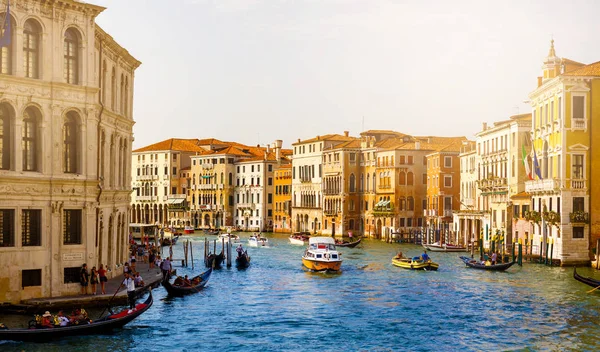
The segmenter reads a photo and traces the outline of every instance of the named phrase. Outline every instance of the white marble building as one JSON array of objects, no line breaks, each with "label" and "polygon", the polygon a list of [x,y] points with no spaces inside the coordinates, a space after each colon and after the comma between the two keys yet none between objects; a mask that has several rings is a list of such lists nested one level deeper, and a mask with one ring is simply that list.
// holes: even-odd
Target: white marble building
[{"label": "white marble building", "polygon": [[[86,262],[89,268],[104,263],[110,269],[109,276],[119,275],[119,266],[127,257],[127,229],[130,192],[130,158],[133,126],[132,109],[134,71],[141,64],[95,23],[95,19],[105,8],[72,0],[43,1],[32,0],[11,2],[10,18],[12,26],[10,45],[0,49],[0,265],[0,302],[17,302],[30,298],[70,295],[80,291],[78,276],[81,265]],[[4,17],[5,2],[0,5],[0,18]]]}]

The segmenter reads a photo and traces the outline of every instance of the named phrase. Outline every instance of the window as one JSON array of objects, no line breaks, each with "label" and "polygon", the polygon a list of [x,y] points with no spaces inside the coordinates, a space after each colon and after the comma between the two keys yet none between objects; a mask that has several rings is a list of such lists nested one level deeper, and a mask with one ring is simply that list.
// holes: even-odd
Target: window
[{"label": "window", "polygon": [[254,172],[254,165],[251,165],[251,172]]},{"label": "window", "polygon": [[34,20],[30,19],[25,22],[23,34],[23,68],[25,77],[32,78],[39,78],[38,70],[39,62],[40,31],[39,26]]},{"label": "window", "polygon": [[584,238],[584,227],[574,226],[573,229],[573,239],[580,239]]},{"label": "window", "polygon": [[[5,74],[12,74],[12,63],[13,43],[16,43],[15,39],[14,30],[9,34],[11,34],[10,43],[0,48],[0,73]],[[7,25],[13,28],[16,28],[15,23],[11,16],[10,21]],[[3,24],[6,14],[4,12],[0,17]]]},{"label": "window", "polygon": [[82,267],[70,267],[68,268],[64,268],[64,282],[65,284],[70,283],[79,283],[80,281],[80,277],[79,279],[81,268]]},{"label": "window", "polygon": [[427,174],[425,173],[423,174],[422,175],[422,184],[426,185],[427,183]]},{"label": "window", "polygon": [[452,166],[452,157],[450,156],[445,156],[444,159],[444,167],[447,168],[451,168]]},{"label": "window", "polygon": [[514,205],[513,212],[513,216],[516,218],[520,218],[522,217],[520,213],[520,206],[518,205]]},{"label": "window", "polygon": [[267,215],[268,217],[272,217],[272,209],[268,209],[267,211]]},{"label": "window", "polygon": [[38,120],[36,112],[31,106],[25,110],[22,131],[22,142],[23,164],[23,171],[37,171],[37,136]]},{"label": "window", "polygon": [[177,167],[173,167],[173,171],[172,173],[173,177],[177,177]]},{"label": "window", "polygon": [[63,244],[82,244],[82,235],[81,237],[82,228],[81,224],[82,218],[82,211],[78,209],[64,209],[63,224]]},{"label": "window", "polygon": [[21,228],[22,226],[22,246],[41,246],[41,210],[35,210],[27,209],[22,211]]},{"label": "window", "polygon": [[572,156],[573,160],[572,173],[572,178],[575,179],[583,179],[584,156],[580,154],[575,154],[573,155]]},{"label": "window", "polygon": [[351,174],[349,180],[349,192],[355,192],[356,184],[355,175],[353,174]]},{"label": "window", "polygon": [[272,193],[268,193],[268,204],[272,204]]},{"label": "window", "polygon": [[228,185],[231,186],[232,186],[232,173],[229,173],[228,176]]},{"label": "window", "polygon": [[354,153],[350,153],[349,156],[349,161],[351,162],[355,162],[356,160],[356,154]]},{"label": "window", "polygon": [[573,212],[581,211],[585,211],[584,204],[584,197],[573,197]]},{"label": "window", "polygon": [[414,175],[413,173],[409,171],[406,176],[406,184],[409,185],[413,185],[414,183]]},{"label": "window", "polygon": [[63,155],[63,173],[76,173],[78,168],[77,161],[78,156],[77,153],[78,131],[78,127],[77,120],[76,116],[74,112],[69,112],[66,117],[65,122],[63,125],[63,142],[64,146]]},{"label": "window", "polygon": [[452,187],[452,176],[445,175],[444,178],[444,187]]},{"label": "window", "polygon": [[41,286],[42,281],[41,278],[42,278],[41,273],[41,269],[35,269],[31,270],[22,270],[22,288],[34,286]]},{"label": "window", "polygon": [[268,172],[272,172],[272,166],[270,163],[268,166]]},{"label": "window", "polygon": [[10,169],[11,143],[11,115],[8,106],[3,104],[4,105],[0,105],[0,169],[6,170]]},{"label": "window", "polygon": [[573,96],[573,119],[584,119],[584,96]]},{"label": "window", "polygon": [[271,186],[273,182],[272,183],[272,179],[270,176],[268,179],[268,185]]},{"label": "window", "polygon": [[65,82],[72,84],[77,84],[79,80],[78,74],[79,56],[78,49],[79,51],[79,44],[78,35],[74,28],[70,28],[65,32],[64,41],[64,76]]},{"label": "window", "polygon": [[0,247],[13,247],[15,244],[15,238],[14,233],[15,229],[14,222],[14,216],[15,212],[11,209],[0,209]]}]

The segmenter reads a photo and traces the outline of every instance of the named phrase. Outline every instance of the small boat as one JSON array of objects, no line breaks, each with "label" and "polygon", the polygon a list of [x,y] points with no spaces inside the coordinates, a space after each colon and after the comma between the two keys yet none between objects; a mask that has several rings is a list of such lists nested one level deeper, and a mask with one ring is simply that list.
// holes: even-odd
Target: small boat
[{"label": "small boat", "polygon": [[251,257],[248,255],[247,251],[244,251],[244,252],[237,256],[235,262],[236,260],[236,264],[237,268],[247,268],[250,264]]},{"label": "small boat", "polygon": [[220,254],[214,254],[210,253],[205,259],[205,266],[208,268],[220,269],[222,264],[224,260],[224,253],[222,250]]},{"label": "small boat", "polygon": [[264,237],[259,234],[254,234],[249,238],[248,242],[248,246],[253,247],[268,247],[269,245],[268,239]]},{"label": "small boat", "polygon": [[99,334],[106,334],[111,333],[113,329],[122,327],[136,318],[145,312],[152,306],[153,302],[152,292],[151,291],[144,303],[137,304],[135,310],[131,310],[125,309],[118,313],[109,315],[102,318],[85,323],[60,327],[62,326],[56,326],[52,328],[36,328],[35,321],[30,322],[30,328],[9,329],[11,328],[0,329],[0,340],[27,341],[46,341],[66,337]]},{"label": "small boat", "polygon": [[468,252],[467,247],[463,246],[456,245],[450,244],[441,244],[438,242],[434,242],[436,243],[429,244],[425,244],[421,245],[425,248],[433,252]]},{"label": "small boat", "polygon": [[336,249],[335,242],[332,237],[311,237],[309,240],[309,245],[302,257],[302,263],[307,268],[314,271],[339,271],[342,263],[341,254]]},{"label": "small boat", "polygon": [[172,235],[172,237],[170,238],[163,238],[160,245],[164,247],[174,245],[178,242],[177,241],[181,235],[179,234],[175,234],[177,235]]},{"label": "small boat", "polygon": [[424,261],[420,257],[406,258],[398,258],[396,257],[392,259],[392,264],[395,266],[411,270],[423,270],[436,271],[440,265],[430,260]]},{"label": "small boat", "polygon": [[494,271],[502,271],[506,270],[516,263],[514,262],[506,263],[491,265],[482,264],[482,263],[476,260],[469,257],[461,256],[460,255],[460,259],[469,267],[476,269]]},{"label": "small boat", "polygon": [[573,275],[575,279],[591,287],[596,288],[600,287],[600,281],[594,279],[590,277],[584,277],[578,274],[575,266]]},{"label": "small boat", "polygon": [[310,236],[307,232],[300,232],[298,233],[294,233],[290,235],[289,240],[291,244],[298,245],[305,245],[308,243]]},{"label": "small boat", "polygon": [[335,245],[337,246],[335,247],[346,247],[353,248],[355,247],[361,242],[362,238],[359,238],[359,239],[353,242],[345,241],[336,241]]},{"label": "small boat", "polygon": [[220,233],[220,231],[218,230],[204,230],[204,233],[207,235],[219,235]]},{"label": "small boat", "polygon": [[195,232],[195,228],[192,226],[187,225],[187,226],[184,227],[184,234],[193,234]]},{"label": "small boat", "polygon": [[219,235],[219,240],[224,239],[224,242],[230,242],[233,244],[238,244],[240,243],[240,239],[238,235],[228,233],[224,233]]},{"label": "small boat", "polygon": [[207,270],[194,278],[190,279],[192,286],[183,286],[183,279],[180,277],[176,278],[172,285],[169,280],[162,281],[162,284],[170,295],[176,296],[180,296],[188,294],[195,293],[199,292],[207,283],[210,277],[213,270],[212,267]]}]

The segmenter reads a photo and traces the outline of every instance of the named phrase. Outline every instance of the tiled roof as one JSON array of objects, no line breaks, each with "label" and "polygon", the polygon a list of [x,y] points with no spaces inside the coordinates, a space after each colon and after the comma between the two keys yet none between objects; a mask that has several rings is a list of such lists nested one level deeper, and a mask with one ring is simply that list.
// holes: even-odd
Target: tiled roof
[{"label": "tiled roof", "polygon": [[355,139],[357,137],[345,136],[337,134],[326,134],[328,135],[319,136],[309,139],[305,140],[301,140],[291,145],[295,145],[307,143],[319,141],[347,141]]},{"label": "tiled roof", "polygon": [[346,148],[359,148],[361,147],[361,143],[360,140],[356,139],[353,140],[345,142],[343,142],[334,146],[333,148],[327,150],[341,149]]},{"label": "tiled roof", "polygon": [[196,139],[184,139],[172,138],[151,145],[134,150],[133,152],[140,152],[163,151],[179,151],[190,152],[205,153],[206,151],[197,144],[198,140]]},{"label": "tiled roof", "polygon": [[567,76],[600,76],[600,61],[599,61],[576,69],[565,73],[562,75]]}]

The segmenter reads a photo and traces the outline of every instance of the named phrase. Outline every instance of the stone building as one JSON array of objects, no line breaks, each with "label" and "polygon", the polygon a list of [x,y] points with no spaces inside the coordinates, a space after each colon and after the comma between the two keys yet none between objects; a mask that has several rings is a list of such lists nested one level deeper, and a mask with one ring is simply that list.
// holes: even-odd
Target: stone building
[{"label": "stone building", "polygon": [[291,218],[292,200],[292,174],[291,163],[288,163],[280,165],[274,169],[274,209],[273,213],[274,219],[274,226],[273,231],[278,232],[287,233],[291,232],[292,224]]},{"label": "stone building", "polygon": [[127,229],[130,194],[130,160],[133,119],[132,110],[134,71],[141,64],[95,23],[95,18],[103,11],[102,7],[71,0],[13,2],[10,10],[11,44],[0,49],[0,200],[0,302],[18,302],[23,299],[74,294],[80,291],[79,270],[84,262],[90,268],[101,263],[109,267],[108,277],[120,274],[120,266],[127,258]]}]

